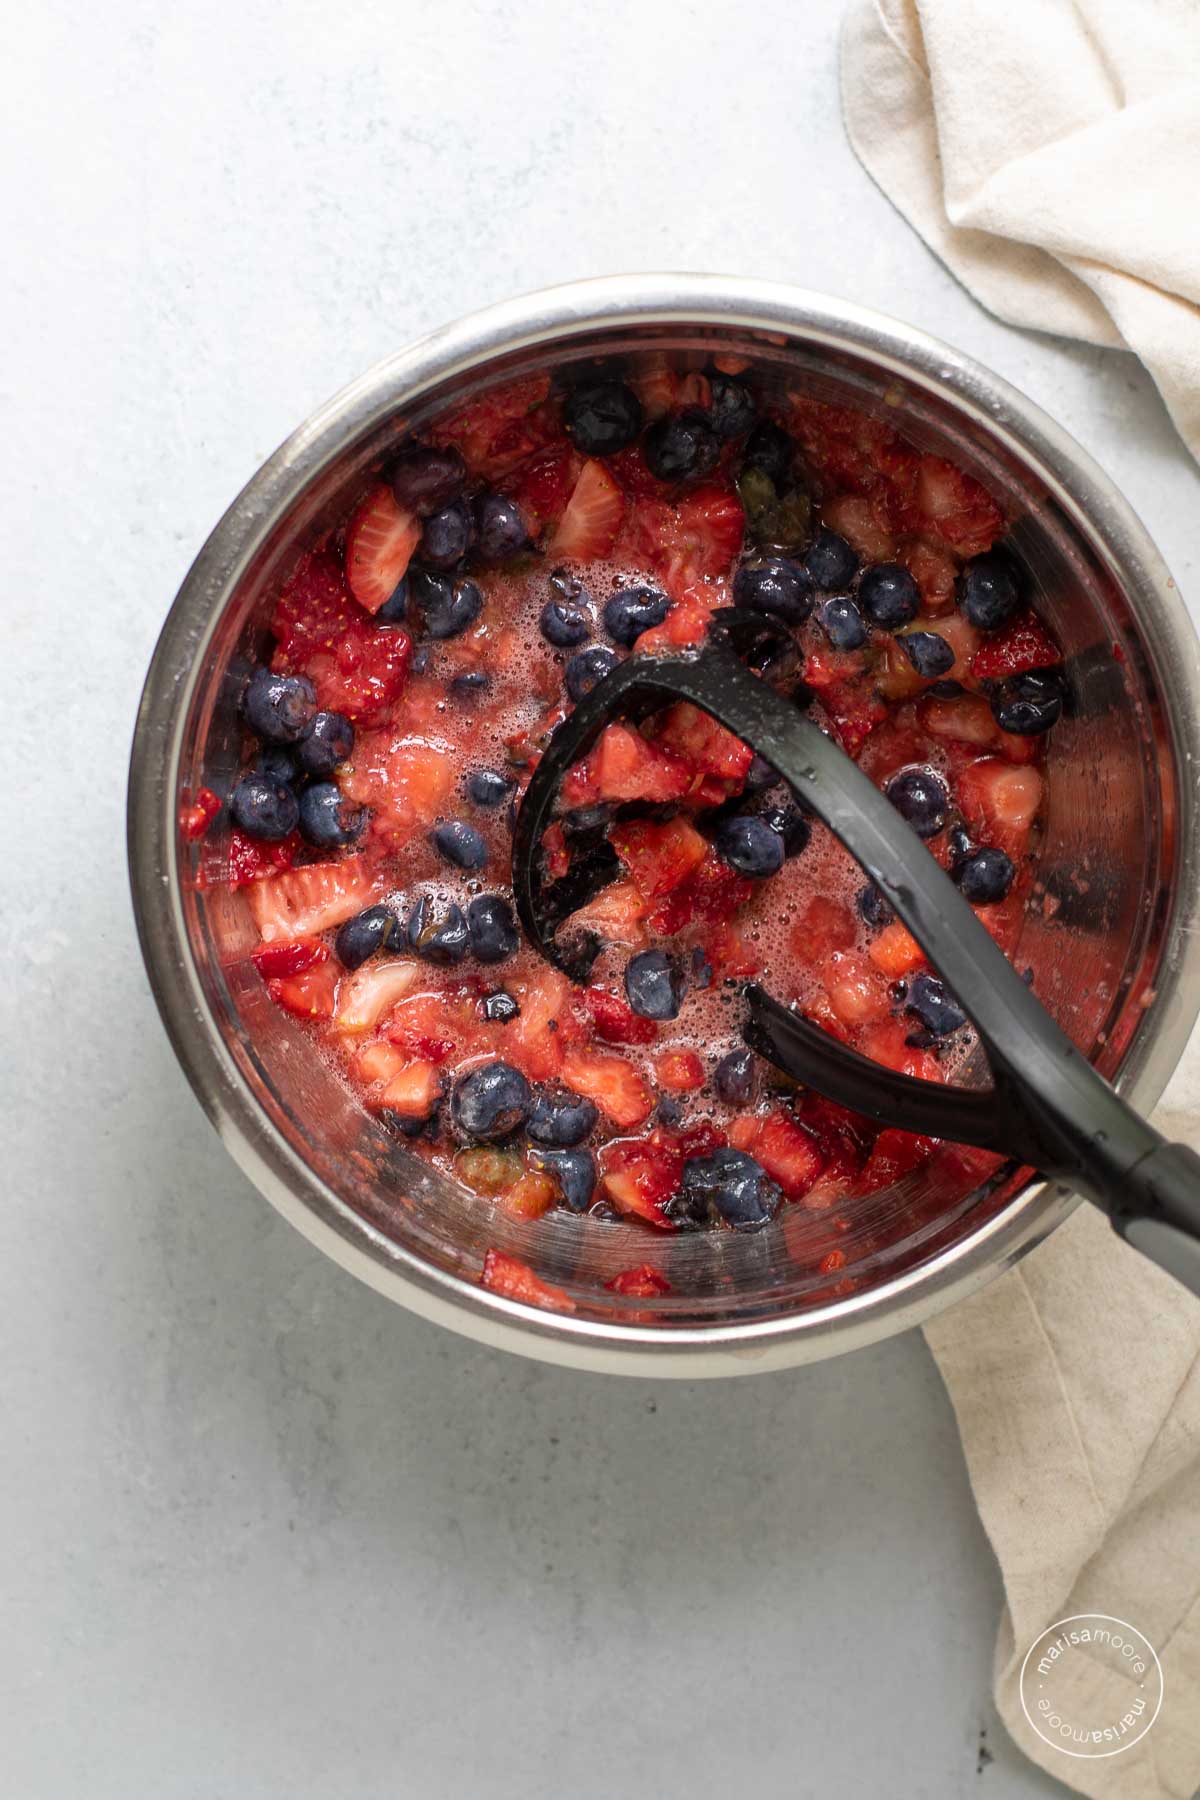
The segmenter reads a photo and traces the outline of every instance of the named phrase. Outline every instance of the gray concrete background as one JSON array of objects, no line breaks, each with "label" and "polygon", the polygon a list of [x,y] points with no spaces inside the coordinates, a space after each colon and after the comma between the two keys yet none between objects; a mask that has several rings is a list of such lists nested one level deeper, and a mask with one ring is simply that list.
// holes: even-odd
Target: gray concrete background
[{"label": "gray concrete background", "polygon": [[798,280],[889,310],[967,348],[1034,395],[1099,455],[1143,514],[1186,589],[1200,550],[1200,486],[1146,378],[1130,360],[1010,331],[977,309],[891,211],[849,155],[836,106],[837,0],[563,6],[306,0],[49,2],[10,27],[0,131],[6,221],[0,380],[5,635],[0,1108],[7,1203],[0,1212],[0,1530],[5,1622],[0,1657],[3,1791],[26,1800],[363,1797],[755,1796],[1005,1800],[1061,1792],[1008,1746],[987,1698],[1000,1581],[973,1510],[947,1398],[917,1336],[807,1371],[702,1388],[582,1377],[488,1354],[401,1313],[324,1262],[269,1211],[224,1155],[173,1065],[136,955],[123,870],[123,771],[137,693],[162,615],[202,536],[264,455],[318,402],[381,354],[446,318],[516,290],[619,269],[688,267]]}]

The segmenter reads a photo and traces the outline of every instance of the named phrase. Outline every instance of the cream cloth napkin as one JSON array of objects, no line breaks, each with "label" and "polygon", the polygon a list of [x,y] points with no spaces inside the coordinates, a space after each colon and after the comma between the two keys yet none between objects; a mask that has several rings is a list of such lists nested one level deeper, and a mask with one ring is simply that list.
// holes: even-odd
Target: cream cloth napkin
[{"label": "cream cloth napkin", "polygon": [[[1200,1304],[1118,1240],[1095,1209],[1086,1205],[1010,1273],[925,1327],[956,1412],[975,1497],[1003,1575],[1006,1598],[995,1654],[996,1700],[1007,1728],[1026,1754],[1068,1786],[1104,1800],[1190,1800],[1200,1786]],[[1136,351],[1149,368],[1187,445],[1200,456],[1200,0],[860,0],[848,16],[843,43],[843,103],[850,140],[869,173],[970,291],[1006,321]],[[1134,1749],[1103,1759],[1075,1759],[1044,1743],[1026,1722],[1017,1687],[1025,1651],[1057,1620],[1088,1611],[1117,1616],[1143,1631],[1162,1658],[1165,1700],[1157,1722]],[[1200,1145],[1200,1033],[1195,1037],[1155,1119],[1167,1134]]]}]

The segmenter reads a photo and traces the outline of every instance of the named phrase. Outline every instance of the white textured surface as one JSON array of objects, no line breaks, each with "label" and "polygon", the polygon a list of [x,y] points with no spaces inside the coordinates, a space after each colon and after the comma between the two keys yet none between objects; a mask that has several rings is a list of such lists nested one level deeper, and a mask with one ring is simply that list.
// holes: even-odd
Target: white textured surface
[{"label": "white textured surface", "polygon": [[[3,1791],[31,1800],[391,1797],[785,1796],[1010,1800],[1060,1791],[1002,1742],[987,1700],[998,1581],[971,1504],[947,1402],[916,1336],[812,1371],[699,1388],[585,1378],[490,1355],[406,1316],[319,1259],[237,1175],[185,1089],[152,1009],[132,934],[123,868],[123,767],[139,685],[164,609],[206,530],[263,456],[318,402],[376,357],[445,318],[520,289],[618,269],[687,266],[798,280],[890,310],[968,349],[1034,395],[1100,456],[1146,519],[1186,590],[1200,551],[1200,487],[1145,376],[1128,359],[1017,333],[984,316],[890,211],[847,151],[835,103],[837,1],[543,6],[232,0],[49,0],[9,35],[0,138],[6,241],[0,404],[4,466],[3,1066],[0,1089],[7,1199],[0,1216]],[[979,1732],[998,1758],[976,1777]]]}]

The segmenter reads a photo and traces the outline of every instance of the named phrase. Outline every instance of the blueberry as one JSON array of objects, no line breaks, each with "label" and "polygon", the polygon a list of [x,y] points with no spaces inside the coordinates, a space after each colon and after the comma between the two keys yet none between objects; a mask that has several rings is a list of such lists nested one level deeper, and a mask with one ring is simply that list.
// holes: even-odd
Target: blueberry
[{"label": "blueberry", "polygon": [[744,793],[749,794],[759,793],[777,784],[780,778],[777,771],[760,753],[755,752],[744,778]]},{"label": "blueberry", "polygon": [[584,456],[607,456],[622,450],[632,443],[640,431],[643,417],[641,404],[634,392],[624,383],[616,380],[598,380],[580,384],[569,393],[564,406],[564,423],[567,435]]},{"label": "blueberry", "polygon": [[439,823],[430,834],[430,841],[441,856],[455,867],[474,872],[484,867],[487,861],[487,849],[483,838],[476,828],[464,821],[453,820]]},{"label": "blueberry", "polygon": [[972,855],[978,847],[962,823],[952,824],[947,833],[947,838],[952,874],[960,862]]},{"label": "blueberry", "polygon": [[754,1084],[755,1060],[753,1053],[747,1048],[739,1048],[730,1052],[718,1062],[714,1075],[714,1083],[718,1097],[728,1105],[744,1105],[752,1098]]},{"label": "blueberry", "polygon": [[920,631],[900,634],[897,640],[918,676],[932,679],[946,674],[955,662],[955,651],[947,639],[934,632]]},{"label": "blueberry", "polygon": [[478,698],[491,687],[490,677],[482,671],[471,671],[454,676],[450,685],[451,695],[456,701],[465,702]]},{"label": "blueberry", "polygon": [[423,959],[441,965],[457,963],[466,955],[469,943],[468,929],[462,911],[456,904],[437,903],[422,895],[408,918],[405,933],[408,944]]},{"label": "blueberry", "polygon": [[965,692],[964,686],[960,681],[951,678],[935,681],[929,690],[937,698],[956,698]]},{"label": "blueberry", "polygon": [[905,1010],[917,1016],[932,1037],[939,1038],[949,1035],[967,1023],[966,1015],[940,979],[921,972],[915,976],[909,984]]},{"label": "blueberry", "polygon": [[333,782],[317,782],[304,789],[299,798],[299,827],[306,841],[316,848],[344,847],[356,843],[367,824],[367,810],[353,806]]},{"label": "blueberry", "polygon": [[1005,624],[1015,613],[1021,601],[1021,591],[1017,570],[1009,558],[1002,553],[993,552],[970,559],[959,578],[958,589],[959,604],[970,623],[980,630],[993,631]]},{"label": "blueberry", "polygon": [[866,923],[874,927],[882,927],[891,923],[895,917],[894,910],[875,883],[869,883],[860,890],[857,900],[858,910]]},{"label": "blueberry", "polygon": [[595,688],[601,680],[617,667],[620,660],[616,653],[604,646],[597,645],[581,652],[567,662],[564,672],[565,684],[570,698],[577,702],[581,700]]},{"label": "blueberry", "polygon": [[291,786],[268,776],[252,772],[242,777],[235,786],[230,797],[229,809],[234,825],[247,836],[262,841],[275,841],[288,836],[296,827],[299,817],[299,805]]},{"label": "blueberry", "polygon": [[407,572],[401,579],[385,603],[374,615],[375,625],[399,625],[406,621],[410,589]]},{"label": "blueberry", "polygon": [[685,1113],[683,1105],[680,1101],[669,1096],[659,1098],[654,1115],[655,1123],[669,1130],[675,1130],[683,1124]]},{"label": "blueberry", "polygon": [[284,746],[265,745],[255,760],[254,772],[278,783],[293,784],[297,778],[299,770],[296,758],[292,751]]},{"label": "blueberry", "polygon": [[422,570],[415,573],[412,580],[413,598],[420,607],[428,635],[435,640],[447,639],[461,634],[477,618],[483,607],[483,594],[475,582],[466,578],[453,581],[445,576]]},{"label": "blueberry", "polygon": [[1015,875],[1015,867],[1011,859],[999,848],[983,847],[957,861],[951,871],[966,900],[979,905],[995,904],[1005,899],[1011,888]]},{"label": "blueberry", "polygon": [[422,1117],[399,1113],[388,1107],[381,1107],[377,1115],[382,1123],[398,1132],[406,1138],[413,1139],[421,1137],[436,1115],[440,1103],[436,1102],[430,1114]]},{"label": "blueberry", "polygon": [[556,1093],[543,1092],[536,1097],[526,1123],[527,1135],[540,1145],[558,1148],[572,1148],[578,1146],[593,1130],[599,1117],[598,1108],[591,1099],[564,1092]]},{"label": "blueberry", "polygon": [[536,1172],[549,1174],[558,1184],[564,1204],[572,1211],[581,1213],[587,1210],[594,1194],[596,1179],[595,1161],[590,1151],[578,1149],[537,1149],[530,1152],[529,1162]]},{"label": "blueberry", "polygon": [[242,711],[249,727],[262,741],[276,743],[294,743],[305,733],[316,711],[316,692],[307,677],[277,674],[265,667],[258,667],[251,676],[242,697]]},{"label": "blueberry", "polygon": [[662,950],[647,950],[632,957],[626,967],[624,978],[625,991],[631,1010],[640,1017],[656,1020],[671,1020],[678,1016],[681,1002],[681,991],[676,972],[668,956]]},{"label": "blueberry", "polygon": [[830,592],[846,588],[857,571],[859,564],[858,554],[840,534],[821,527],[805,555],[805,567],[814,586],[821,591]]},{"label": "blueberry", "polygon": [[499,963],[514,954],[519,947],[520,941],[511,905],[499,895],[482,895],[469,902],[466,915],[471,952],[479,962],[487,964]]},{"label": "blueberry", "polygon": [[318,711],[308,731],[296,746],[296,756],[305,773],[316,777],[327,776],[351,754],[355,739],[354,726],[343,714],[331,711]]},{"label": "blueberry", "polygon": [[592,633],[591,620],[585,610],[574,600],[556,595],[547,600],[539,616],[539,629],[546,641],[556,648],[573,648],[584,642]]},{"label": "blueberry", "polygon": [[743,468],[758,470],[765,474],[779,491],[790,484],[795,447],[793,440],[785,430],[773,422],[765,421],[755,428],[747,442],[743,456]]},{"label": "blueberry", "polygon": [[583,845],[594,845],[596,840],[605,834],[615,815],[615,807],[604,803],[597,803],[592,805],[571,809],[560,815],[559,822],[562,826],[565,839],[572,847]]},{"label": "blueberry", "polygon": [[671,604],[668,596],[650,587],[635,586],[618,590],[605,604],[602,615],[605,630],[614,641],[626,647],[631,647],[641,632],[659,624],[666,618]]},{"label": "blueberry", "polygon": [[356,969],[370,957],[401,935],[401,922],[390,907],[378,905],[369,908],[347,921],[339,928],[334,941],[335,954],[347,970]]},{"label": "blueberry", "polygon": [[768,1176],[762,1165],[746,1152],[724,1147],[706,1157],[689,1159],[684,1166],[681,1198],[682,1206],[690,1217],[701,1223],[721,1219],[736,1230],[756,1230],[767,1224],[778,1210],[782,1197],[780,1189]]},{"label": "blueberry", "polygon": [[1000,682],[989,698],[993,715],[1002,730],[1021,736],[1041,734],[1051,729],[1061,716],[1064,692],[1062,679],[1055,671],[1042,669],[1014,675]]},{"label": "blueberry", "polygon": [[756,406],[753,394],[743,381],[716,371],[709,378],[711,394],[710,424],[717,437],[723,441],[729,441],[747,433],[755,422]]},{"label": "blueberry", "polygon": [[868,639],[869,631],[860,609],[849,595],[836,595],[827,600],[818,610],[817,618],[833,648],[838,651],[852,651],[861,647]]},{"label": "blueberry", "polygon": [[769,808],[761,816],[774,832],[779,834],[783,842],[785,858],[791,858],[801,853],[808,845],[811,835],[811,825],[809,819],[796,804]]},{"label": "blueberry", "polygon": [[531,1091],[525,1077],[517,1069],[502,1061],[495,1061],[478,1068],[457,1083],[451,1100],[451,1115],[454,1123],[465,1136],[484,1142],[496,1141],[519,1129],[528,1115],[532,1101]]},{"label": "blueberry", "polygon": [[459,492],[464,484],[466,472],[464,461],[457,449],[413,445],[398,452],[387,472],[397,503],[424,518],[444,508]]},{"label": "blueberry", "polygon": [[920,838],[934,837],[945,824],[949,802],[946,786],[937,775],[928,769],[908,769],[894,776],[885,787],[886,797]]},{"label": "blueberry", "polygon": [[719,442],[707,413],[697,408],[689,407],[656,421],[646,432],[643,446],[646,463],[652,474],[664,482],[677,482],[699,477],[711,471],[719,456]]},{"label": "blueberry", "polygon": [[865,570],[859,585],[858,598],[872,625],[888,630],[896,630],[916,617],[920,606],[920,593],[916,581],[907,569],[896,563],[879,563]]},{"label": "blueberry", "polygon": [[420,545],[420,553],[424,561],[440,569],[454,568],[466,554],[472,538],[473,522],[470,510],[465,501],[459,498],[426,518]]},{"label": "blueberry", "polygon": [[410,672],[415,675],[423,674],[429,669],[432,658],[431,647],[427,644],[422,644],[417,647],[412,656],[410,667]]},{"label": "blueberry", "polygon": [[483,808],[493,808],[502,804],[511,791],[512,783],[502,772],[491,768],[481,768],[468,773],[465,784],[466,794],[473,803]]},{"label": "blueberry", "polygon": [[520,1014],[520,1005],[512,994],[504,990],[499,990],[483,998],[480,1009],[485,1020],[492,1022],[507,1023]]},{"label": "blueberry", "polygon": [[722,859],[738,873],[756,879],[771,876],[781,868],[784,860],[784,845],[782,837],[764,818],[749,814],[736,814],[721,821],[714,835],[714,845]]},{"label": "blueberry", "polygon": [[478,553],[487,562],[501,562],[511,559],[528,545],[528,534],[519,508],[515,501],[502,493],[483,494],[475,503],[475,523]]},{"label": "blueberry", "polygon": [[800,624],[809,616],[813,605],[810,581],[803,567],[797,562],[781,558],[766,558],[743,564],[738,570],[734,580],[733,597],[736,605],[750,608],[776,617],[789,624]]}]

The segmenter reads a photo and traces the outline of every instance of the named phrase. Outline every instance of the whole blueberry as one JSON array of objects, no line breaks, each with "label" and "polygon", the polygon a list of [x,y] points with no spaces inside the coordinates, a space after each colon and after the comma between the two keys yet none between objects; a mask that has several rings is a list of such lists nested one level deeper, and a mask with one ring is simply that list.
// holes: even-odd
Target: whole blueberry
[{"label": "whole blueberry", "polygon": [[558,1184],[564,1204],[572,1211],[581,1213],[587,1210],[594,1193],[596,1181],[596,1166],[591,1152],[581,1149],[561,1149],[543,1148],[530,1151],[529,1162],[535,1172],[549,1174]]},{"label": "whole blueberry", "polygon": [[742,461],[744,468],[758,470],[767,475],[778,491],[785,489],[790,483],[796,444],[782,427],[770,421],[764,421],[753,430],[746,444]]},{"label": "whole blueberry", "polygon": [[456,701],[467,702],[478,698],[488,691],[491,685],[490,677],[482,671],[476,670],[462,673],[454,677],[450,684],[451,695]]},{"label": "whole blueberry", "polygon": [[449,577],[420,569],[413,573],[411,587],[413,601],[423,617],[425,630],[432,639],[441,640],[460,635],[478,617],[483,605],[483,594],[474,581],[463,578],[452,581]]},{"label": "whole blueberry", "polygon": [[895,917],[894,910],[875,883],[869,883],[861,889],[857,899],[858,910],[865,922],[874,927],[882,927],[891,923]]},{"label": "whole blueberry", "polygon": [[641,429],[643,416],[641,404],[634,392],[623,382],[615,380],[597,380],[580,384],[569,393],[564,404],[564,425],[569,438],[583,455],[598,457],[615,454],[632,443]]},{"label": "whole blueberry", "polygon": [[278,783],[293,784],[299,773],[299,768],[294,752],[284,746],[268,744],[264,746],[255,760],[254,772]]},{"label": "whole blueberry", "polygon": [[951,872],[965,898],[975,904],[984,905],[997,903],[1005,899],[1011,889],[1015,874],[1015,866],[1006,853],[995,847],[982,847],[955,861]]},{"label": "whole blueberry", "polygon": [[458,498],[426,518],[420,546],[422,560],[438,569],[449,569],[461,562],[470,545],[473,532],[473,521],[469,507],[464,500]]},{"label": "whole blueberry", "polygon": [[830,592],[847,588],[860,565],[858,554],[845,538],[826,528],[821,527],[805,555],[805,568],[813,584],[819,591]]},{"label": "whole blueberry", "polygon": [[480,895],[469,903],[466,915],[471,952],[478,961],[485,964],[499,963],[514,954],[519,947],[520,940],[512,909],[509,903],[499,895]]},{"label": "whole blueberry", "polygon": [[401,579],[385,603],[374,615],[375,625],[398,625],[404,623],[407,617],[410,588],[407,572]]},{"label": "whole blueberry", "polygon": [[476,544],[479,555],[487,562],[502,562],[510,559],[527,546],[528,534],[519,508],[515,501],[501,493],[490,493],[481,496],[475,503]]},{"label": "whole blueberry", "polygon": [[966,1015],[940,979],[925,973],[918,973],[909,984],[904,1009],[919,1018],[931,1036],[937,1038],[943,1037],[961,1028],[966,1022]]},{"label": "whole blueberry", "polygon": [[646,431],[643,447],[646,463],[652,474],[664,482],[677,482],[697,478],[711,471],[718,458],[720,445],[708,414],[699,408],[689,407],[658,420]]},{"label": "whole blueberry", "polygon": [[916,617],[920,607],[920,591],[911,573],[901,565],[893,563],[878,563],[867,569],[861,579],[858,591],[859,603],[873,625],[886,630],[896,630]]},{"label": "whole blueberry", "polygon": [[848,652],[860,648],[868,640],[869,630],[861,610],[849,595],[834,595],[818,608],[817,618],[833,649],[840,652]]},{"label": "whole blueberry", "polygon": [[465,789],[468,798],[476,805],[486,808],[493,808],[501,805],[508,796],[513,784],[502,772],[491,768],[480,768],[470,772],[466,778]]},{"label": "whole blueberry", "polygon": [[801,853],[808,845],[811,835],[811,822],[796,804],[768,808],[760,815],[773,831],[779,834],[783,842],[785,858],[789,859]]},{"label": "whole blueberry", "polygon": [[354,806],[333,782],[316,782],[304,789],[299,796],[299,827],[306,841],[317,849],[350,846],[360,838],[367,823],[367,809]]},{"label": "whole blueberry", "polygon": [[527,1136],[539,1144],[559,1148],[577,1147],[593,1130],[599,1117],[598,1109],[592,1099],[565,1092],[541,1092],[535,1099],[526,1123]]},{"label": "whole blueberry", "polygon": [[944,783],[932,770],[916,768],[903,771],[892,778],[885,788],[886,797],[921,839],[933,837],[941,830],[946,821],[949,799]]},{"label": "whole blueberry", "polygon": [[441,856],[455,867],[474,872],[484,867],[487,861],[487,849],[484,839],[476,828],[464,821],[453,820],[440,823],[430,832],[430,841]]},{"label": "whole blueberry", "polygon": [[734,578],[733,595],[735,604],[766,613],[793,625],[802,623],[809,616],[813,605],[811,584],[804,568],[796,561],[772,557],[743,563]]},{"label": "whole blueberry", "polygon": [[780,778],[777,771],[760,753],[755,752],[744,778],[744,793],[749,794],[760,793],[777,784]]},{"label": "whole blueberry", "polygon": [[626,647],[631,647],[641,632],[659,624],[665,619],[670,607],[670,601],[667,595],[650,587],[636,586],[619,589],[605,604],[602,615],[605,630],[614,641]]},{"label": "whole blueberry", "polygon": [[251,772],[241,777],[233,789],[229,800],[229,809],[234,825],[247,836],[260,841],[276,841],[287,836],[295,829],[299,819],[299,804],[291,786],[268,776]]},{"label": "whole blueberry", "polygon": [[487,1022],[507,1023],[520,1015],[520,1006],[514,996],[505,990],[498,990],[484,998],[480,1005],[481,1014]]},{"label": "whole blueberry", "polygon": [[1005,554],[997,552],[991,552],[971,559],[965,566],[958,581],[958,600],[963,612],[971,624],[980,630],[993,631],[1005,624],[1016,613],[1021,601],[1021,587],[1016,567]]},{"label": "whole blueberry", "polygon": [[456,1127],[467,1137],[484,1142],[500,1140],[519,1129],[528,1115],[532,1101],[531,1091],[525,1077],[517,1069],[502,1061],[495,1061],[476,1069],[456,1084],[451,1103],[451,1116]]},{"label": "whole blueberry", "polygon": [[680,986],[675,968],[667,954],[659,950],[646,950],[632,957],[626,966],[624,980],[626,996],[631,1009],[638,1016],[654,1020],[670,1020],[678,1016],[681,1002]]},{"label": "whole blueberry", "polygon": [[355,739],[354,726],[343,714],[332,711],[318,711],[308,731],[296,746],[296,756],[305,774],[317,777],[327,776],[351,754]]},{"label": "whole blueberry", "polygon": [[752,1098],[754,1084],[755,1060],[753,1053],[747,1048],[739,1048],[730,1052],[718,1062],[714,1075],[714,1083],[718,1097],[728,1105],[744,1105]]},{"label": "whole blueberry", "polygon": [[714,372],[709,376],[711,399],[710,424],[717,437],[723,441],[729,441],[743,435],[751,429],[756,417],[756,406],[753,395],[747,385],[736,378],[720,372]]},{"label": "whole blueberry", "polygon": [[714,835],[713,843],[720,857],[738,873],[751,878],[760,879],[773,875],[782,867],[785,855],[783,838],[764,818],[753,814],[735,814],[721,821]]},{"label": "whole blueberry", "polygon": [[250,730],[265,742],[288,744],[296,742],[306,731],[316,711],[316,693],[312,683],[304,676],[276,674],[266,667],[259,667],[252,673],[243,695],[242,711]]},{"label": "whole blueberry", "polygon": [[620,659],[615,652],[604,646],[597,645],[578,653],[567,662],[564,672],[565,685],[570,698],[577,702],[581,700],[595,688],[602,679],[618,666]]},{"label": "whole blueberry", "polygon": [[1002,730],[1020,736],[1039,735],[1051,729],[1061,716],[1064,694],[1062,679],[1055,671],[1042,669],[1015,675],[1000,682],[989,698],[993,716]]},{"label": "whole blueberry", "polygon": [[539,616],[539,630],[546,641],[556,648],[573,648],[586,641],[593,631],[589,615],[576,601],[554,594],[544,605]]},{"label": "whole blueberry", "polygon": [[410,948],[425,960],[441,965],[457,963],[465,957],[469,944],[468,928],[461,909],[455,903],[435,902],[428,896],[421,896],[407,920],[405,935]]},{"label": "whole blueberry", "polygon": [[689,1216],[699,1222],[722,1220],[736,1230],[748,1231],[763,1228],[773,1217],[781,1204],[782,1194],[760,1163],[746,1152],[722,1147],[706,1157],[690,1159],[684,1164],[681,1201]]},{"label": "whole blueberry", "polygon": [[401,922],[392,909],[383,904],[368,908],[347,921],[339,928],[334,941],[334,949],[339,961],[348,970],[356,969],[370,957],[401,936]]},{"label": "whole blueberry", "polygon": [[948,640],[935,632],[922,631],[903,633],[896,638],[916,673],[922,677],[932,679],[945,675],[954,664],[955,652]]},{"label": "whole blueberry", "polygon": [[387,472],[397,503],[424,518],[442,509],[458,494],[464,484],[466,472],[464,460],[454,447],[441,448],[413,445],[398,452]]}]

